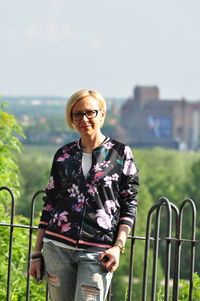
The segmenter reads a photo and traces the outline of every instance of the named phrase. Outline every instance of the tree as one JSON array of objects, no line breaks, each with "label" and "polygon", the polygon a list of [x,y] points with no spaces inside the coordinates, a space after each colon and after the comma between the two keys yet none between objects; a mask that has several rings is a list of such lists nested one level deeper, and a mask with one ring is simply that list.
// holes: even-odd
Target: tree
[{"label": "tree", "polygon": [[[17,164],[16,152],[20,152],[22,148],[22,144],[19,139],[20,136],[24,138],[24,135],[21,127],[14,116],[4,111],[3,110],[3,106],[6,104],[0,103],[0,171],[1,169],[0,178],[0,186],[8,186],[14,192],[16,196],[19,196],[19,168]],[[6,203],[3,199],[4,194],[1,198],[1,200],[6,208]]]},{"label": "tree", "polygon": [[[22,146],[18,136],[24,137],[22,130],[14,116],[3,111],[3,103],[0,106],[0,171],[1,169],[0,178],[0,186],[8,186],[14,192],[15,196],[19,196],[20,192],[19,179],[19,169],[16,157],[16,152],[21,152]],[[11,301],[16,301],[25,300],[26,294],[26,274],[27,266],[28,244],[29,234],[27,229],[14,228],[13,247],[13,253],[11,271]],[[7,279],[9,236],[9,227],[0,226],[0,259],[1,257],[0,266],[0,300],[6,300],[6,290],[5,290]],[[1,223],[10,223],[9,210],[9,199],[6,191],[0,191],[0,219]],[[33,301],[45,301],[45,285],[37,287],[32,281],[31,286],[32,290],[31,295]],[[21,216],[15,216],[15,224],[28,224],[28,219]]]}]

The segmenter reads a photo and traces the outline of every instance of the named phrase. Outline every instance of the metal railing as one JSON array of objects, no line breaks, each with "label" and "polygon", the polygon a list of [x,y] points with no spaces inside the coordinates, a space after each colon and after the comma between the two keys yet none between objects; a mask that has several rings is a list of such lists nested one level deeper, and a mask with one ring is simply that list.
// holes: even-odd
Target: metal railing
[{"label": "metal railing", "polygon": [[[189,297],[188,301],[192,301],[193,282],[193,278],[195,262],[195,250],[200,241],[196,240],[196,210],[195,203],[190,199],[185,199],[182,203],[179,209],[165,197],[161,197],[157,203],[151,207],[148,213],[146,223],[146,235],[143,237],[135,235],[134,230],[128,238],[130,241],[130,258],[128,284],[127,300],[132,301],[133,286],[134,280],[134,254],[135,246],[138,241],[145,241],[144,254],[143,280],[141,296],[141,301],[155,301],[157,292],[158,283],[157,276],[159,252],[161,242],[165,242],[165,248],[164,252],[165,262],[164,301],[178,301],[179,291],[180,270],[181,256],[181,248],[183,243],[186,243],[190,245],[190,258],[188,258],[189,265]],[[9,235],[8,268],[7,270],[6,301],[11,301],[11,272],[14,229],[17,228],[25,228],[29,233],[27,261],[27,266],[26,301],[31,300],[30,293],[30,276],[28,275],[29,265],[29,260],[32,247],[32,243],[33,231],[38,228],[34,225],[34,211],[36,198],[40,195],[46,193],[43,190],[37,191],[33,196],[31,203],[30,225],[14,224],[15,210],[15,200],[12,191],[7,187],[0,187],[0,191],[6,191],[10,195],[11,203],[10,223],[0,223],[0,227],[9,227],[10,229]],[[191,216],[191,221],[190,238],[188,239],[182,237],[184,207],[190,206]],[[152,272],[149,274],[149,257],[150,249],[153,254]],[[122,301],[115,299],[111,286],[107,300]],[[166,227],[166,232],[163,238],[160,237],[160,229],[164,223]],[[150,299],[147,300],[148,285],[149,281],[151,285]],[[172,279],[172,298],[169,297],[170,281],[170,276]],[[161,209],[165,211],[166,217],[164,221],[161,221]],[[46,300],[48,300],[48,286],[46,289]],[[174,265],[171,264],[172,255],[174,257]],[[172,243],[174,248],[172,254]]]}]

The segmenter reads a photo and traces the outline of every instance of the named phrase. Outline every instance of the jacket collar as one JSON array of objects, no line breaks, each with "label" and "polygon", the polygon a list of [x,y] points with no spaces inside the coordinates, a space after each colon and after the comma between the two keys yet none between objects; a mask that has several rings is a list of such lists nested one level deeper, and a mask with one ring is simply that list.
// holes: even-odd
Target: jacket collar
[{"label": "jacket collar", "polygon": [[[111,140],[110,139],[107,135],[106,137],[102,143],[94,149],[94,150],[98,149],[102,147]],[[73,148],[75,145],[76,144],[76,147],[83,152],[83,148],[81,144],[81,137],[80,139],[75,141],[75,144],[72,145]]]}]

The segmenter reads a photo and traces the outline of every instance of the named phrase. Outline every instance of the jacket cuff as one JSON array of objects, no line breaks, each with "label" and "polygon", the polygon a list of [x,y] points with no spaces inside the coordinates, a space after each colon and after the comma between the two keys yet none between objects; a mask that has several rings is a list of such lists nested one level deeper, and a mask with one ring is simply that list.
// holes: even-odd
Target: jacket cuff
[{"label": "jacket cuff", "polygon": [[134,222],[134,220],[132,218],[128,217],[121,217],[119,223],[120,224],[124,224],[129,225],[132,229]]},{"label": "jacket cuff", "polygon": [[40,221],[38,228],[46,229],[49,223],[44,221]]}]

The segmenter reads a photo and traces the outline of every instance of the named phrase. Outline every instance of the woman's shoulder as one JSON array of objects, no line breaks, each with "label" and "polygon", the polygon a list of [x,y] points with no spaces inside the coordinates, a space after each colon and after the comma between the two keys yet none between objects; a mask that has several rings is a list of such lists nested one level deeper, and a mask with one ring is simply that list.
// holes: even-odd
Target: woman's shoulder
[{"label": "woman's shoulder", "polygon": [[60,155],[65,153],[69,153],[73,151],[73,149],[78,147],[78,141],[76,140],[74,141],[73,141],[62,146],[57,150],[54,157],[56,157],[60,156]]},{"label": "woman's shoulder", "polygon": [[128,145],[115,139],[111,138],[110,137],[110,141],[112,144],[122,148],[123,149],[127,148],[131,149],[133,148]]}]

